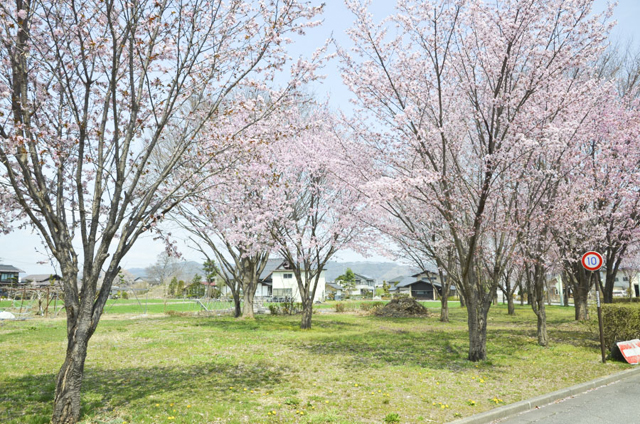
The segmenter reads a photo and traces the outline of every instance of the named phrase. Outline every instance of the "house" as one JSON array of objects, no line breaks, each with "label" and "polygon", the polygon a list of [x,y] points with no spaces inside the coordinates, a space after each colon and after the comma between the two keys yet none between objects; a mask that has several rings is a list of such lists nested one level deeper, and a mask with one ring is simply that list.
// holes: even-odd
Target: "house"
[{"label": "house", "polygon": [[[296,302],[301,302],[301,297],[296,279],[291,267],[286,260],[280,259],[270,259],[260,277],[260,282],[256,291],[256,296],[271,296],[275,299],[292,299]],[[326,290],[325,269],[321,270],[315,295],[313,302],[325,300]],[[304,280],[304,271],[301,276]]]},{"label": "house", "polygon": [[[294,302],[301,302],[298,286],[295,276],[291,268],[285,260],[281,258],[269,259],[259,278],[255,295],[258,298],[274,297],[274,301],[282,301],[293,298]],[[322,269],[319,280],[314,301],[324,300],[326,292],[325,270]],[[229,296],[231,293],[228,287],[220,285],[222,292],[225,296]],[[304,272],[302,276],[304,279]]]},{"label": "house", "polygon": [[326,293],[327,298],[331,298],[333,299],[340,298],[342,297],[344,288],[340,285],[334,282],[328,282],[330,283],[326,283],[325,287]]},{"label": "house", "polygon": [[1,264],[0,267],[0,288],[16,286],[19,282],[19,273],[25,272],[11,265],[7,265]]},{"label": "house", "polygon": [[375,279],[361,274],[354,273],[355,279],[355,288],[351,295],[364,295],[371,294],[375,289]]},{"label": "house", "polygon": [[[430,271],[426,271],[407,277],[399,277],[388,282],[391,284],[390,292],[407,294],[419,300],[436,300],[440,298],[442,294],[442,285],[438,274]],[[455,293],[455,287],[451,285],[450,290],[451,295]]]},{"label": "house", "polygon": [[55,274],[31,274],[24,277],[23,281],[29,284],[33,288],[42,288],[53,287],[60,288],[60,283],[62,279],[59,275]]}]

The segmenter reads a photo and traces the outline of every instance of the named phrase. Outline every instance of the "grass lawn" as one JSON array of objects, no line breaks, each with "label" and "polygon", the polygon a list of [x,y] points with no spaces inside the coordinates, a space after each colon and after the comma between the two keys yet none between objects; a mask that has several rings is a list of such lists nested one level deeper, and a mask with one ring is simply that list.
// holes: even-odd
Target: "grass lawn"
[{"label": "grass lawn", "polygon": [[[476,365],[467,360],[466,311],[458,306],[450,308],[451,324],[439,323],[437,303],[431,303],[432,319],[389,319],[350,314],[332,314],[326,309],[315,315],[313,330],[298,330],[299,317],[260,316],[253,323],[226,317],[170,317],[163,314],[148,315],[107,313],[90,343],[83,389],[84,423],[380,423],[397,412],[401,423],[444,422],[514,402],[628,368],[621,363],[600,364],[598,340],[583,326],[573,322],[573,308],[548,307],[551,347],[542,349],[536,345],[535,318],[528,307],[517,307],[517,315],[509,318],[503,305],[490,308],[488,347],[489,360]],[[0,323],[0,415],[2,423],[47,423],[51,413],[55,374],[63,361],[65,346],[65,320],[60,318]]]}]

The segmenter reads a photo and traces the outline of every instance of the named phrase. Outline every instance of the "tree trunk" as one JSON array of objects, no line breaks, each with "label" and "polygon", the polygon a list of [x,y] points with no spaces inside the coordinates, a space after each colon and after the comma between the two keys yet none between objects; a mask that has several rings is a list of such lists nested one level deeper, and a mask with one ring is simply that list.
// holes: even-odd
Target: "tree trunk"
[{"label": "tree trunk", "polygon": [[313,302],[308,300],[305,302],[303,299],[303,309],[301,322],[300,327],[302,329],[311,329],[312,321],[313,306]]},{"label": "tree trunk", "polygon": [[464,297],[461,292],[461,290],[462,289],[458,288],[458,297],[459,295],[460,304],[461,308],[462,308],[466,307],[466,303]]},{"label": "tree trunk", "polygon": [[513,294],[508,294],[507,297],[508,315],[515,315],[515,307],[514,303]]},{"label": "tree trunk", "polygon": [[539,302],[539,309],[537,314],[537,330],[538,344],[544,347],[548,346],[548,338],[546,322],[546,311],[544,302]]},{"label": "tree trunk", "polygon": [[241,317],[242,315],[241,303],[239,293],[236,291],[232,292],[232,293],[234,304],[234,317],[237,318]]},{"label": "tree trunk", "polygon": [[523,288],[521,283],[519,286],[520,302],[520,306],[523,306],[524,304],[524,293]]},{"label": "tree trunk", "polygon": [[255,290],[251,290],[251,287],[246,287],[243,293],[242,318],[247,319],[254,319],[254,300]]},{"label": "tree trunk", "polygon": [[493,296],[492,295],[486,303],[481,294],[468,291],[466,298],[466,306],[468,314],[469,346],[469,350],[468,359],[473,362],[486,360],[486,341],[487,319],[487,314],[490,307]]},{"label": "tree trunk", "polygon": [[84,365],[87,352],[87,346],[89,337],[87,333],[78,331],[73,334],[69,335],[66,358],[56,378],[56,383],[52,421],[53,424],[73,424],[79,421],[81,410],[81,388],[83,376]]},{"label": "tree trunk", "polygon": [[468,317],[469,339],[469,350],[468,359],[473,362],[486,360],[486,337],[487,319],[486,321],[487,312],[484,308],[480,308],[476,312],[476,308],[467,305]]},{"label": "tree trunk", "polygon": [[575,314],[575,320],[580,321],[584,321],[588,320],[588,313],[587,294],[582,292],[584,291],[580,288],[574,292]]},{"label": "tree trunk", "polygon": [[442,291],[442,295],[440,300],[441,302],[441,308],[440,321],[443,322],[449,322],[448,304],[449,290],[449,284],[443,284]]}]

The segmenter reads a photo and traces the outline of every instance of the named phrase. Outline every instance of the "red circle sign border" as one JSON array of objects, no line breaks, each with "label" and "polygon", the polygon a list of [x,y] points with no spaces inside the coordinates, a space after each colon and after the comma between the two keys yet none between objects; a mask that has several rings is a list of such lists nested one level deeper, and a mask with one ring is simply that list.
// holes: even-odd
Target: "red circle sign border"
[{"label": "red circle sign border", "polygon": [[[593,251],[588,251],[590,252],[587,252],[583,255],[581,260],[583,267],[589,271],[596,271],[600,269],[603,265],[603,259],[601,255],[597,252]],[[599,265],[596,267],[589,267],[585,262],[586,257],[592,254],[596,255],[599,259]]]}]

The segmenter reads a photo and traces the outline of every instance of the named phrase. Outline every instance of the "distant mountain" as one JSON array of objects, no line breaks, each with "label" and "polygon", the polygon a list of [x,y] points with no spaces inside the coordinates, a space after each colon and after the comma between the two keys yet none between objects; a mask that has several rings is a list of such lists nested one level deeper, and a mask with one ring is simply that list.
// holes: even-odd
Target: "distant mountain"
[{"label": "distant mountain", "polygon": [[145,268],[131,268],[126,270],[137,279],[139,277],[144,279],[146,276],[146,272]]},{"label": "distant mountain", "polygon": [[[408,276],[417,273],[419,269],[407,265],[403,265],[391,262],[341,262],[331,261],[325,266],[326,272],[326,281],[333,281],[339,276],[345,273],[348,267],[356,273],[364,275],[375,279],[377,283],[390,280],[400,276]],[[182,262],[183,266],[180,278],[186,281],[191,280],[195,274],[204,275],[202,264],[194,261]],[[126,271],[135,277],[146,278],[146,268],[131,268]]]},{"label": "distant mountain", "polygon": [[[181,262],[182,268],[179,278],[185,281],[191,281],[195,275],[198,274],[203,277],[204,271],[202,268],[202,264],[195,261],[187,261],[185,262]],[[146,268],[131,268],[126,270],[136,278],[139,277],[143,279],[147,278],[146,272]]]},{"label": "distant mountain", "polygon": [[374,278],[378,284],[400,276],[407,276],[419,272],[417,268],[406,265],[403,265],[391,262],[339,262],[331,261],[325,266],[326,272],[326,281],[332,281],[345,272],[349,267],[353,272]]}]

